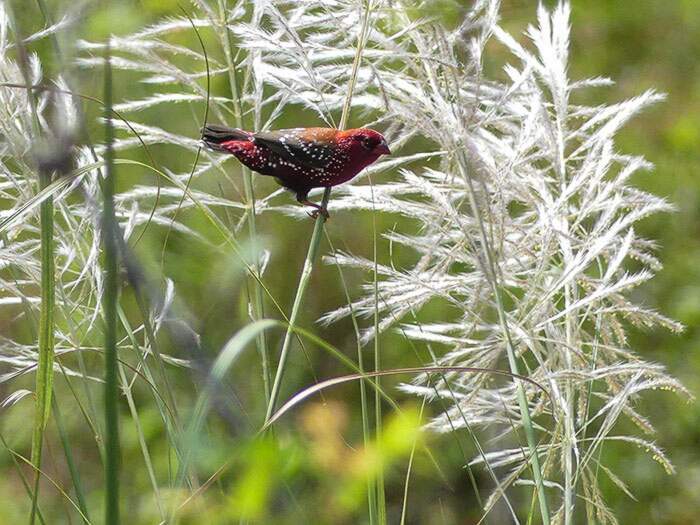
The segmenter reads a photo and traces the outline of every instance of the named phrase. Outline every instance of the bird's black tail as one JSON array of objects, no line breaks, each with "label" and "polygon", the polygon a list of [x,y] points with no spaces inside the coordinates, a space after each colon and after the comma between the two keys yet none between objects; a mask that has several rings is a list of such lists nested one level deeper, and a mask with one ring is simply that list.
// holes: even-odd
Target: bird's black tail
[{"label": "bird's black tail", "polygon": [[217,150],[221,150],[220,144],[227,142],[236,140],[247,141],[251,140],[251,136],[248,132],[235,128],[230,128],[223,126],[209,124],[202,129],[202,139],[206,145],[213,149]]}]

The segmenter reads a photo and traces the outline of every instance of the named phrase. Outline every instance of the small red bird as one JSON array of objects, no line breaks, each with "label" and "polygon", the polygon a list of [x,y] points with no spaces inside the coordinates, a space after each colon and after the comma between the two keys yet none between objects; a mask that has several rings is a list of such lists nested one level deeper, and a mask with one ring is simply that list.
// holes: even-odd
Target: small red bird
[{"label": "small red bird", "polygon": [[279,184],[295,193],[298,202],[316,208],[313,217],[320,213],[328,217],[327,211],[322,207],[308,200],[308,194],[311,188],[336,186],[353,178],[364,168],[374,162],[382,155],[391,153],[385,139],[379,132],[364,128],[343,131],[332,128],[298,128],[256,133],[208,124],[204,129],[202,139],[207,146],[215,150],[232,154],[241,162],[255,172],[276,178]]}]

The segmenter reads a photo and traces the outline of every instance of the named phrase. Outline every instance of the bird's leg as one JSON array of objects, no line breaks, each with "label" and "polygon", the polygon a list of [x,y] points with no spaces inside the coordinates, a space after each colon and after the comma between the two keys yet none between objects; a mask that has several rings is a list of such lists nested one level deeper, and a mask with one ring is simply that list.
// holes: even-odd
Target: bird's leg
[{"label": "bird's leg", "polygon": [[316,219],[320,213],[325,219],[329,219],[329,214],[326,208],[322,207],[322,206],[308,200],[299,201],[301,204],[310,206],[316,209],[311,212],[307,212],[309,216]]},{"label": "bird's leg", "polygon": [[304,193],[301,192],[297,193],[297,201],[301,204],[313,207],[315,210],[311,212],[307,212],[309,216],[316,219],[320,213],[325,219],[329,219],[329,214],[326,208],[320,205],[315,203],[308,200],[308,191]]}]

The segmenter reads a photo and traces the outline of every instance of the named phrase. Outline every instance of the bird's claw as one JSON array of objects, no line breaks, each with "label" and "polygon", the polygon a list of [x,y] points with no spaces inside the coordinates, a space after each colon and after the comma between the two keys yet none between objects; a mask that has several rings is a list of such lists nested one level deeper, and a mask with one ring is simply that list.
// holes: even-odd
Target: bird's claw
[{"label": "bird's claw", "polygon": [[307,214],[314,220],[318,218],[319,214],[323,216],[326,220],[328,220],[330,216],[328,212],[325,208],[319,208],[309,212],[307,210]]},{"label": "bird's claw", "polygon": [[329,218],[329,214],[326,208],[319,205],[306,199],[298,198],[298,200],[301,204],[315,208],[312,212],[306,212],[311,218],[315,219],[321,214],[326,220]]}]

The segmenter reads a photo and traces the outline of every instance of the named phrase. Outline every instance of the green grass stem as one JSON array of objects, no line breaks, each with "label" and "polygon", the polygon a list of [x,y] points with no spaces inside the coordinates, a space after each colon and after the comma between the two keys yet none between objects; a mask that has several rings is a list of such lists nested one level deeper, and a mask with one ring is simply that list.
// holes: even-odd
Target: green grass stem
[{"label": "green grass stem", "polygon": [[[319,213],[316,218],[307,254],[299,281],[289,320],[289,325],[284,338],[265,418],[266,423],[274,412],[285,368],[292,337],[299,313],[310,279],[319,248],[326,217]],[[349,119],[352,97],[355,87],[360,64],[369,25],[370,6],[366,6],[363,21],[363,26],[359,36],[347,93],[338,129],[344,129]],[[321,206],[326,210],[330,199],[331,187],[326,187],[322,197]]]},{"label": "green grass stem", "polygon": [[119,472],[120,464],[119,423],[118,402],[119,398],[117,340],[117,307],[119,290],[118,281],[118,249],[116,240],[117,228],[114,205],[115,179],[113,157],[114,131],[112,121],[112,78],[110,58],[110,42],[108,41],[105,50],[104,89],[105,146],[105,174],[103,184],[103,207],[102,226],[105,278],[103,303],[104,331],[104,360],[105,364],[104,379],[105,452],[105,524],[110,525],[118,525],[120,521],[119,507],[120,495]]},{"label": "green grass stem", "polygon": [[[55,287],[53,235],[53,198],[49,197],[40,204],[41,253],[41,307],[39,325],[39,331],[38,364],[36,378],[36,390],[35,421],[32,440],[31,462],[38,470],[41,466],[43,438],[51,410],[51,402],[53,382],[54,340],[54,315]],[[34,524],[39,486],[39,476],[38,471],[35,477],[34,498],[30,519],[30,523]],[[41,189],[46,188],[51,182],[50,174],[43,173],[39,175]]]},{"label": "green grass stem", "polygon": [[[38,340],[38,357],[35,392],[35,412],[30,461],[35,468],[34,489],[32,493],[32,508],[29,522],[34,525],[37,511],[43,439],[47,423],[50,416],[53,383],[54,339],[55,273],[54,250],[53,197],[50,195],[41,201],[40,209],[41,298]],[[6,5],[7,13],[15,37],[19,66],[26,85],[30,84],[30,67],[27,52],[19,32],[11,5]],[[32,129],[36,142],[41,139],[41,130],[37,110],[37,104],[32,90],[27,88],[27,98],[29,102],[32,116]],[[51,185],[52,172],[39,169],[39,194]]]},{"label": "green grass stem", "polygon": [[[460,148],[462,155],[458,163],[466,182],[467,195],[472,214],[478,225],[483,249],[483,270],[491,285],[496,303],[498,317],[506,344],[506,353],[510,369],[513,374],[519,375],[519,367],[514,346],[508,325],[499,282],[499,273],[491,249],[489,240],[476,198],[476,194],[471,175],[464,170],[468,163],[464,153],[464,148]],[[522,425],[525,433],[529,454],[527,458],[532,470],[539,502],[541,516],[543,525],[549,525],[550,521],[549,511],[542,472],[537,451],[537,443],[530,414],[528,400],[523,386],[520,381],[515,381]]]},{"label": "green grass stem", "polygon": [[[356,346],[359,372],[364,374],[365,370],[363,353],[361,343],[361,336],[358,322],[342,268],[336,261],[335,265],[339,273],[340,281],[350,313],[356,340]],[[370,415],[367,392],[367,388],[364,381],[359,382],[360,391],[361,413],[363,436],[363,444],[366,449],[370,446],[371,440],[371,433],[369,417]],[[374,525],[377,521],[376,514],[377,510],[375,480],[371,475],[367,475],[367,492],[369,516],[370,525]],[[332,253],[336,252],[330,237],[327,233],[326,238]]]},{"label": "green grass stem", "polygon": [[[306,290],[310,281],[314,263],[317,257],[324,225],[326,219],[323,214],[318,214],[302,271],[297,288],[296,294],[289,319],[289,326],[285,333],[282,347],[266,413],[265,421],[267,422],[273,414],[279,393],[291,342],[293,337],[293,333],[303,301]],[[325,189],[321,205],[325,208],[330,197],[330,189]]]},{"label": "green grass stem", "polygon": [[[371,190],[372,202],[372,234],[373,256],[373,284],[374,306],[373,313],[374,335],[373,341],[374,345],[374,368],[377,373],[381,370],[381,356],[379,340],[379,301],[378,278],[378,262],[376,213],[372,180],[370,176],[368,179]],[[385,483],[383,469],[378,469],[376,483],[378,520],[381,525],[385,525],[387,521],[386,508]],[[375,438],[377,443],[382,443],[382,400],[375,389]],[[378,388],[381,386],[380,377],[376,376],[375,383]]]},{"label": "green grass stem", "polygon": [[69,436],[65,428],[59,404],[54,396],[52,405],[55,415],[54,420],[56,424],[72,482],[76,498],[76,502],[79,507],[83,517],[83,521],[86,525],[90,525],[89,515],[84,495],[84,492],[79,471],[74,461]]}]

